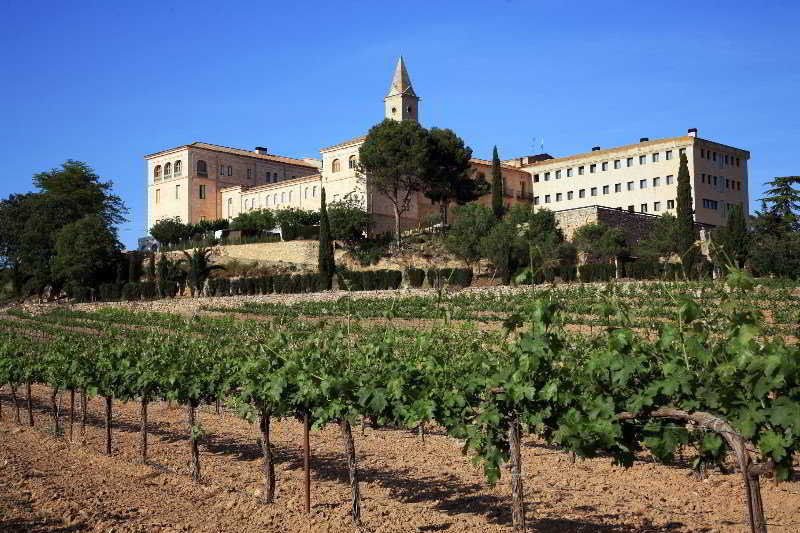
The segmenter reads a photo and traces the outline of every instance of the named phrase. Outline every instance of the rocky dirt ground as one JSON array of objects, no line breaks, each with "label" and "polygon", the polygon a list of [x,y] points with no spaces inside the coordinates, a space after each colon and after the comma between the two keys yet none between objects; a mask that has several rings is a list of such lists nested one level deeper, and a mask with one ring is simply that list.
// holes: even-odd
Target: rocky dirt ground
[{"label": "rocky dirt ground", "polygon": [[[347,470],[338,431],[332,427],[312,433],[312,514],[303,514],[302,425],[293,420],[274,421],[272,437],[277,461],[277,502],[269,506],[259,502],[261,457],[255,427],[225,411],[218,416],[211,407],[202,407],[198,420],[208,435],[201,447],[202,484],[193,484],[188,476],[189,450],[184,410],[156,402],[150,409],[151,434],[148,466],[136,464],[139,420],[138,404],[114,404],[113,456],[104,456],[103,400],[91,399],[85,444],[81,444],[77,423],[73,443],[66,437],[52,436],[47,388],[34,387],[35,429],[15,424],[8,389],[2,391],[3,410],[0,425],[0,532],[49,532],[94,531],[103,532],[198,531],[321,532],[358,531],[350,521]],[[567,455],[530,438],[524,442],[524,480],[530,531],[632,533],[672,531],[747,532],[740,475],[712,473],[704,482],[693,479],[686,468],[658,465],[645,459],[629,469],[614,467],[607,457],[571,463]],[[422,444],[414,432],[397,429],[366,429],[365,435],[356,427],[355,434],[360,473],[365,532],[447,531],[452,532],[510,532],[510,491],[507,474],[494,488],[486,485],[481,469],[460,453],[460,443],[433,431]],[[800,487],[795,483],[778,484],[763,481],[763,495],[771,532],[800,531]]]}]

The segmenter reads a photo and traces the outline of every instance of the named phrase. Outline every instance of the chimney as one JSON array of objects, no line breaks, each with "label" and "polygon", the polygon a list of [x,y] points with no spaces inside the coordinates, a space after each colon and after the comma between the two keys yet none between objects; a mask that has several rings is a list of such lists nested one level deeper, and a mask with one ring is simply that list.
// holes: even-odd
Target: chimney
[{"label": "chimney", "polygon": [[691,137],[697,137],[697,128],[689,128],[687,134]]},{"label": "chimney", "polygon": [[641,137],[640,140],[640,144],[641,142],[645,142],[649,141],[649,138],[647,137]]},{"label": "chimney", "polygon": [[598,151],[600,150],[600,146],[594,146],[592,149],[592,151]]},{"label": "chimney", "polygon": [[268,151],[266,147],[257,146],[254,150],[255,152],[256,153],[260,155],[267,155]]}]

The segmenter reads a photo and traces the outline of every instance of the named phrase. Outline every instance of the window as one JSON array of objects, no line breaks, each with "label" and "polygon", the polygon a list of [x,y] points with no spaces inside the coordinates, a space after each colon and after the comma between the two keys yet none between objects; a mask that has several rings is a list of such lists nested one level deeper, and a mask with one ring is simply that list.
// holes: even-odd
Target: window
[{"label": "window", "polygon": [[289,191],[288,194],[288,200],[291,204],[292,200],[292,191]]},{"label": "window", "polygon": [[164,166],[164,175],[167,176],[171,175],[171,163],[166,163]]},{"label": "window", "polygon": [[602,171],[607,171],[608,169],[608,162],[603,162],[601,166]]},{"label": "window", "polygon": [[351,169],[356,169],[357,164],[357,160],[355,155],[351,155],[348,160],[348,168]]},{"label": "window", "polygon": [[717,184],[718,177],[717,176],[713,176],[713,185],[716,186]]},{"label": "window", "polygon": [[701,153],[701,158],[705,158],[705,151],[702,147],[700,151]]},{"label": "window", "polygon": [[317,186],[313,186],[312,191],[312,198],[316,197]]},{"label": "window", "polygon": [[568,168],[566,171],[567,178],[568,177],[572,177],[573,175],[573,170],[572,168]]},{"label": "window", "polygon": [[231,218],[232,216],[232,202],[233,202],[231,198],[229,198],[228,201],[228,218]]},{"label": "window", "polygon": [[249,200],[247,199],[245,199],[244,205],[244,209],[247,210],[249,205]]},{"label": "window", "polygon": [[622,189],[621,188],[621,183],[617,183],[616,185],[615,183],[614,189],[615,193],[620,193]]},{"label": "window", "polygon": [[595,173],[596,171],[596,164],[591,164],[590,167],[590,173]]},{"label": "window", "polygon": [[680,148],[679,151],[679,155],[684,155],[686,151],[686,149],[684,148]]},{"label": "window", "polygon": [[729,163],[729,156],[727,155],[724,156],[724,161],[725,165],[728,165]]},{"label": "window", "polygon": [[533,200],[534,205],[539,205],[539,196],[535,196]]},{"label": "window", "polygon": [[614,169],[620,169],[621,167],[621,161],[619,160],[615,160],[614,163]]},{"label": "window", "polygon": [[304,198],[307,199],[308,197],[309,188],[307,186],[304,191]]},{"label": "window", "polygon": [[633,158],[627,158],[626,161],[626,167],[632,167],[633,165]]},{"label": "window", "polygon": [[737,183],[737,190],[741,190],[741,182],[739,181],[735,182]]},{"label": "window", "polygon": [[332,163],[332,172],[339,172],[340,170],[340,162],[338,159],[334,159]]},{"label": "window", "polygon": [[592,197],[597,196],[597,187],[592,187],[590,190],[590,193]]},{"label": "window", "polygon": [[573,198],[573,191],[568,191],[567,194],[567,200],[572,200]]},{"label": "window", "polygon": [[667,209],[674,209],[675,205],[675,200],[668,200],[667,203]]},{"label": "window", "polygon": [[659,162],[659,153],[653,153],[652,156],[652,162],[657,163],[655,162]]},{"label": "window", "polygon": [[655,212],[659,212],[661,209],[661,202],[654,202],[653,207],[653,211]]},{"label": "window", "polygon": [[634,205],[629,205],[628,207],[628,211],[630,212],[634,212],[635,210],[635,209]]},{"label": "window", "polygon": [[200,217],[200,222],[202,222],[206,221],[206,217],[202,215]]},{"label": "window", "polygon": [[247,168],[247,179],[251,179],[252,177],[252,170],[251,168]]},{"label": "window", "polygon": [[705,181],[705,175],[703,172],[701,175],[701,183],[705,183],[706,179]]},{"label": "window", "polygon": [[647,181],[646,179],[642,179],[639,181],[639,185],[640,189],[643,189],[647,187]]},{"label": "window", "polygon": [[579,198],[585,198],[585,189],[580,189],[579,192]]},{"label": "window", "polygon": [[155,204],[159,204],[160,202],[160,189],[156,189],[155,192]]},{"label": "window", "polygon": [[584,168],[585,167],[582,166],[578,167],[578,175],[584,175]]},{"label": "window", "polygon": [[718,203],[716,200],[704,199],[703,200],[703,207],[707,209],[716,210],[718,209]]},{"label": "window", "polygon": [[628,183],[627,181],[627,190],[629,191],[633,191],[634,189],[634,183],[633,181],[629,181]]},{"label": "window", "polygon": [[666,184],[669,185],[673,184],[673,177],[672,175],[668,175],[667,177],[666,175]]},{"label": "window", "polygon": [[739,167],[740,165],[740,158],[736,158],[736,166]]},{"label": "window", "polygon": [[555,173],[555,179],[560,179],[561,177],[561,170],[556,170]]},{"label": "window", "polygon": [[199,198],[202,199],[206,199],[207,197],[207,185],[200,185],[199,188]]},{"label": "window", "polygon": [[229,176],[233,176],[233,171],[232,166],[228,166],[227,169],[227,175]]},{"label": "window", "polygon": [[161,172],[162,168],[161,165],[156,165],[154,169],[154,178],[158,179],[159,178],[161,177]]},{"label": "window", "polygon": [[175,162],[174,167],[174,176],[181,176],[182,174],[182,162],[183,161],[179,160]]},{"label": "window", "polygon": [[225,174],[225,167],[222,165],[220,165],[219,170],[219,174],[220,176],[224,176]]},{"label": "window", "polygon": [[644,203],[640,206],[641,209],[639,210],[643,213],[647,213],[648,212],[647,205],[648,204]]},{"label": "window", "polygon": [[285,192],[281,192],[281,196],[280,198],[281,204],[285,203],[286,199],[286,194]]},{"label": "window", "polygon": [[725,178],[725,186],[726,188],[730,188],[729,185],[729,179],[727,178]]},{"label": "window", "polygon": [[639,164],[641,165],[645,165],[646,163],[646,156],[644,155],[640,155],[639,158]]},{"label": "window", "polygon": [[533,181],[534,183],[538,183],[539,181],[539,174],[535,174],[533,177]]},{"label": "window", "polygon": [[660,186],[660,177],[654,177],[652,180],[652,185],[653,187],[657,187]]},{"label": "window", "polygon": [[273,205],[277,206],[278,204],[278,198],[277,193],[273,195]]},{"label": "window", "polygon": [[549,195],[545,195],[545,203],[550,203],[551,195],[547,194]]},{"label": "window", "polygon": [[712,160],[715,161],[717,160],[717,154],[718,153],[714,152],[712,154]]},{"label": "window", "polygon": [[180,185],[176,185],[175,188],[175,199],[179,199],[180,197]]},{"label": "window", "polygon": [[197,165],[197,173],[198,175],[207,176],[207,165],[205,161],[203,160],[198,160]]},{"label": "window", "polygon": [[268,195],[266,195],[265,200],[265,206],[267,206],[267,208],[270,204],[270,196]]},{"label": "window", "polygon": [[544,175],[544,181],[549,181],[550,179],[550,172],[545,172]]},{"label": "window", "polygon": [[606,195],[610,193],[610,189],[609,185],[604,185],[602,189],[603,194]]},{"label": "window", "polygon": [[665,152],[665,159],[668,160],[672,160],[672,152],[673,151],[669,150]]},{"label": "window", "polygon": [[562,193],[556,193],[556,202],[558,202],[562,201]]}]

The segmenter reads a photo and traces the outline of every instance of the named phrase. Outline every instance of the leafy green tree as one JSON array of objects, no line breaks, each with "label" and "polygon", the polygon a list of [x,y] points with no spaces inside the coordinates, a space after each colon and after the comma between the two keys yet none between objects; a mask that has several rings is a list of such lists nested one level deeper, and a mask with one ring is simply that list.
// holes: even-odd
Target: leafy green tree
[{"label": "leafy green tree", "polygon": [[676,243],[677,251],[680,257],[684,276],[687,276],[698,257],[698,251],[695,244],[697,239],[694,224],[694,217],[693,202],[691,194],[691,184],[688,166],[688,160],[685,153],[681,153],[678,173],[677,184],[676,217],[677,221],[676,234]]},{"label": "leafy green tree", "polygon": [[449,205],[453,202],[462,205],[475,200],[487,192],[481,182],[472,178],[468,172],[472,155],[472,149],[465,145],[464,141],[449,129],[434,128],[430,130],[432,145],[429,166],[425,173],[427,179],[424,189],[425,196],[433,202],[441,205],[442,221],[446,226],[448,222],[448,213]]},{"label": "leafy green tree", "polygon": [[713,252],[716,261],[723,265],[732,261],[737,268],[743,268],[748,258],[752,242],[752,236],[749,230],[742,207],[735,204],[729,212],[726,226],[714,230],[713,239],[714,243]]},{"label": "leafy green tree", "polygon": [[386,118],[383,122],[371,128],[364,142],[359,149],[359,173],[369,177],[370,184],[378,193],[387,198],[393,207],[395,222],[395,237],[399,246],[401,238],[401,231],[400,218],[410,207],[412,199],[415,193],[424,189],[426,182],[425,174],[430,166],[432,147],[431,135],[415,121],[397,121]]},{"label": "leafy green tree", "polygon": [[765,184],[770,188],[766,191],[766,195],[762,200],[771,214],[777,217],[785,223],[786,230],[800,231],[800,226],[798,216],[796,212],[800,209],[800,191],[795,190],[794,186],[800,183],[800,176],[788,176],[784,177],[777,177]]},{"label": "leafy green tree", "polygon": [[191,236],[191,228],[186,224],[182,223],[180,217],[164,218],[158,221],[151,227],[150,232],[151,236],[163,246],[175,245],[183,241],[188,240]]},{"label": "leafy green tree", "polygon": [[539,209],[535,211],[528,205],[518,204],[511,208],[508,217],[512,224],[516,228],[518,240],[517,249],[527,252],[527,257],[520,256],[518,260],[520,264],[528,263],[532,275],[538,269],[555,266],[559,260],[559,249],[564,240],[564,235],[556,220],[553,212],[547,209]]},{"label": "leafy green tree", "polygon": [[477,203],[472,203],[461,206],[453,207],[453,221],[449,228],[444,242],[447,249],[466,264],[469,269],[481,259],[483,251],[482,239],[490,232],[492,226],[497,222],[489,208]]},{"label": "leafy green tree", "polygon": [[231,222],[230,229],[239,231],[252,232],[260,232],[270,230],[274,228],[276,224],[275,216],[271,210],[267,209],[260,209],[256,210],[243,212],[237,215]]},{"label": "leafy green tree", "polygon": [[326,195],[324,186],[321,190],[320,225],[320,235],[319,248],[318,267],[321,290],[330,290],[332,286],[332,281],[335,270],[334,251],[326,205]]},{"label": "leafy green tree", "polygon": [[303,226],[313,226],[319,224],[319,212],[290,207],[279,209],[274,213],[277,224],[280,227],[283,240],[289,241],[294,240],[300,236],[300,231]]},{"label": "leafy green tree", "polygon": [[210,248],[204,248],[198,247],[193,250],[191,256],[188,252],[183,251],[185,258],[185,263],[187,266],[187,279],[192,297],[200,294],[207,278],[215,270],[225,270],[222,265],[212,265],[210,258],[212,251]]},{"label": "leafy green tree", "polygon": [[573,240],[579,251],[588,255],[590,260],[605,263],[611,260],[616,259],[623,255],[627,250],[624,233],[618,228],[612,228],[602,223],[596,224],[589,224],[579,227],[575,232]]},{"label": "leafy green tree", "polygon": [[496,218],[501,219],[505,212],[505,209],[503,199],[503,186],[500,161],[496,145],[493,149],[492,168],[492,181],[491,185],[492,201],[492,209]]},{"label": "leafy green tree", "polygon": [[85,287],[97,287],[100,283],[113,280],[116,265],[120,260],[122,246],[118,241],[115,229],[106,225],[105,221],[96,214],[64,226],[56,235],[52,271],[54,278],[62,283]]},{"label": "leafy green tree", "polygon": [[329,203],[326,208],[328,217],[331,236],[334,240],[344,242],[346,246],[351,247],[355,246],[366,238],[368,232],[370,221],[370,216],[363,207],[361,202],[356,198],[354,194],[347,194],[343,199]]},{"label": "leafy green tree", "polygon": [[651,259],[667,258],[674,254],[678,253],[677,241],[678,241],[677,233],[678,229],[677,220],[675,216],[669,213],[664,213],[656,222],[651,232],[643,239],[639,243],[635,250],[637,255]]},{"label": "leafy green tree", "polygon": [[518,264],[519,248],[518,230],[510,220],[500,220],[492,226],[488,233],[481,240],[481,255],[487,259],[494,265],[496,274],[500,275],[503,282],[507,284],[511,282],[511,277]]},{"label": "leafy green tree", "polygon": [[132,251],[127,253],[128,265],[128,282],[133,283],[137,283],[140,281],[143,274],[143,256],[141,252],[137,251]]}]

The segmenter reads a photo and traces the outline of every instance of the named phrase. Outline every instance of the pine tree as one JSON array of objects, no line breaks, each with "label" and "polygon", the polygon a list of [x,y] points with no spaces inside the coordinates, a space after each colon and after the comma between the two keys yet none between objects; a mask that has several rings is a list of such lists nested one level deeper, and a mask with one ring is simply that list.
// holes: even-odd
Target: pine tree
[{"label": "pine tree", "polygon": [[788,230],[798,230],[798,217],[796,213],[800,208],[800,192],[794,189],[793,185],[800,183],[800,176],[788,176],[786,177],[776,177],[765,185],[771,187],[765,192],[766,196],[761,200],[770,207],[768,207],[770,214],[777,216],[784,222]]},{"label": "pine tree", "polygon": [[332,287],[332,281],[335,268],[333,244],[332,242],[329,221],[327,211],[325,190],[323,186],[321,193],[320,224],[320,232],[319,251],[318,266],[321,290],[330,290]]},{"label": "pine tree", "polygon": [[685,277],[697,260],[697,249],[695,245],[694,216],[690,177],[688,167],[688,161],[686,156],[683,152],[680,157],[677,185],[676,216],[677,220],[676,243]]},{"label": "pine tree", "polygon": [[503,188],[500,164],[497,148],[496,145],[493,150],[492,169],[492,210],[496,218],[501,219],[505,211],[503,203]]}]

